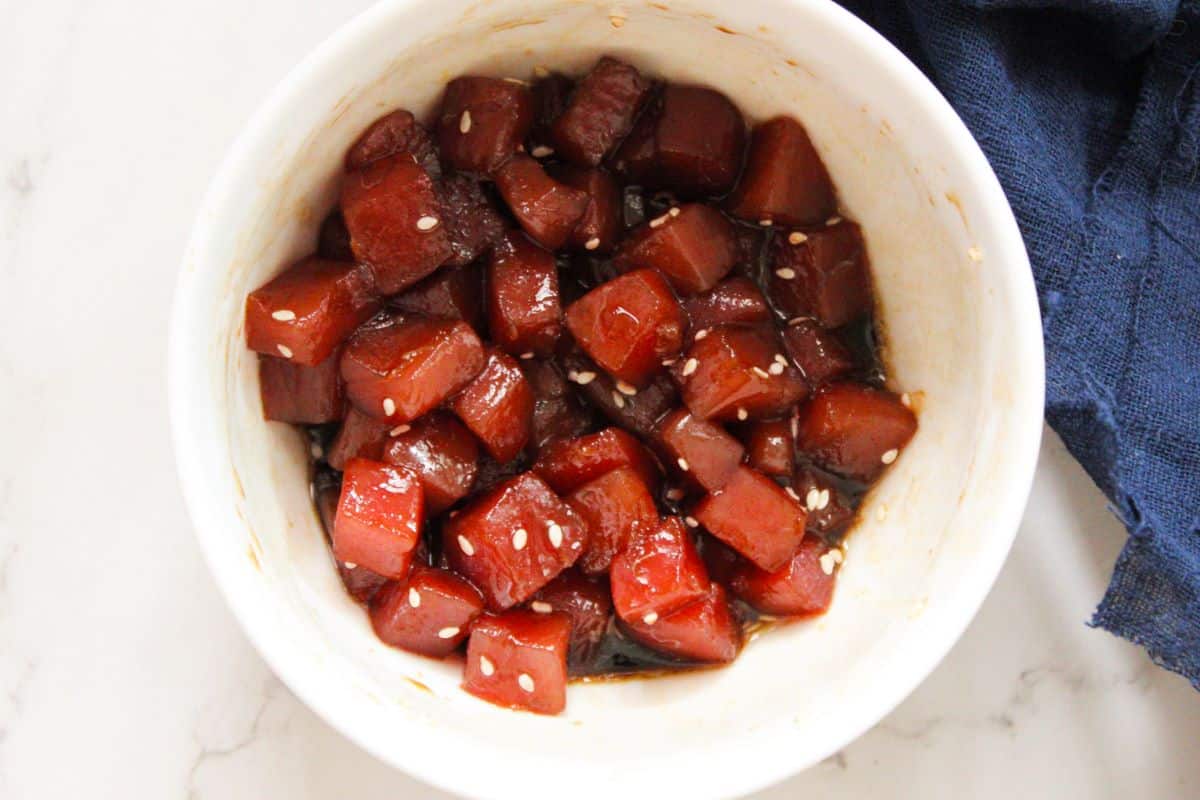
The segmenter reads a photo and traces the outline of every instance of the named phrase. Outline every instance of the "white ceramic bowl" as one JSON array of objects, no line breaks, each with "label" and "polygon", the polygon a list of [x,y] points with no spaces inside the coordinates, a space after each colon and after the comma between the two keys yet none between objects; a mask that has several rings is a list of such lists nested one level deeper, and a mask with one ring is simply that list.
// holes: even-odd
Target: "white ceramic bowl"
[{"label": "white ceramic bowl", "polygon": [[[899,52],[842,9],[821,0],[679,0],[614,4],[552,0],[396,0],[376,6],[337,33],[290,74],[244,131],[208,193],[179,279],[170,346],[171,411],[181,481],[202,548],[230,605],[263,656],[296,694],[343,733],[380,758],[447,790],[481,798],[684,796],[697,799],[738,796],[788,776],[831,754],[879,720],[923,679],[953,644],[984,599],[1009,549],[1030,487],[1041,432],[1043,369],[1039,316],[1027,257],[1001,188],[973,139],[940,95]],[[550,719],[493,708],[459,690],[460,666],[433,662],[383,646],[339,584],[310,501],[303,442],[290,428],[261,420],[254,356],[243,345],[243,297],[288,262],[312,250],[316,227],[335,196],[342,153],[368,122],[397,105],[425,113],[449,78],[466,71],[527,77],[538,63],[579,72],[604,52],[628,59],[652,74],[712,85],[730,95],[752,119],[787,112],[803,119],[836,181],[844,206],[866,231],[886,333],[893,381],[919,398],[921,431],[868,501],[829,613],[818,621],[781,628],[753,641],[730,668],[660,679],[571,686],[566,713]]]}]

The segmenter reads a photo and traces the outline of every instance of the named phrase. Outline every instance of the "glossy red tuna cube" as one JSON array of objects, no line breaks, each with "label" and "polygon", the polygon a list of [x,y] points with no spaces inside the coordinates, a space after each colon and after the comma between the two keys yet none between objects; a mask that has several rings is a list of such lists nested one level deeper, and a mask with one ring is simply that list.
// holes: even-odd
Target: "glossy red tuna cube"
[{"label": "glossy red tuna cube", "polygon": [[768,292],[776,306],[789,317],[813,317],[825,328],[836,328],[872,312],[873,298],[867,258],[858,226],[854,223],[842,221],[818,231],[809,232],[805,241],[797,245],[791,245],[786,237],[778,237],[773,244]]},{"label": "glossy red tuna cube", "polygon": [[534,405],[533,393],[523,373],[514,359],[498,349],[490,348],[484,368],[473,381],[449,402],[449,408],[460,418],[482,443],[492,457],[501,463],[511,461],[523,450],[531,435]]},{"label": "glossy red tuna cube", "polygon": [[717,209],[701,204],[691,204],[672,208],[669,212],[651,220],[623,242],[615,258],[618,269],[625,270],[647,267],[660,271],[681,295],[691,295],[706,291],[716,285],[735,265],[738,255],[733,227]]},{"label": "glossy red tuna cube", "polygon": [[374,460],[381,460],[384,446],[388,439],[388,433],[392,426],[388,423],[369,416],[351,406],[347,411],[340,427],[326,453],[326,460],[334,469],[343,470],[347,462],[355,458],[364,458]]},{"label": "glossy red tuna cube", "polygon": [[602,581],[586,577],[573,568],[564,572],[540,590],[529,604],[532,611],[544,614],[555,612],[564,613],[570,618],[571,626],[568,657],[568,665],[583,665],[590,659],[606,633],[612,612],[612,601],[607,587]]},{"label": "glossy red tuna cube", "polygon": [[424,520],[423,490],[415,474],[404,468],[365,459],[355,459],[346,464],[333,533],[333,550],[335,558],[346,565],[360,565],[380,575],[393,579],[403,578],[408,571]]},{"label": "glossy red tuna cube", "polygon": [[260,392],[265,419],[296,424],[320,424],[340,420],[344,411],[344,399],[336,354],[315,366],[306,366],[287,359],[259,355]]},{"label": "glossy red tuna cube", "polygon": [[478,332],[482,332],[484,320],[482,307],[483,289],[483,279],[482,270],[473,264],[465,267],[443,268],[401,293],[390,298],[388,303],[391,308],[406,313],[436,318],[466,321]]},{"label": "glossy red tuna cube", "polygon": [[484,610],[480,593],[466,580],[446,570],[415,565],[406,580],[391,582],[375,594],[370,606],[369,616],[376,635],[386,644],[416,653],[437,658],[449,655],[466,639],[470,631],[470,623]]},{"label": "glossy red tuna cube", "polygon": [[659,422],[657,437],[667,452],[674,467],[690,476],[707,491],[714,491],[723,487],[741,462],[745,451],[742,444],[717,424],[697,418],[685,409],[678,409]]},{"label": "glossy red tuna cube", "polygon": [[487,174],[493,173],[523,142],[533,123],[533,99],[528,87],[498,78],[462,76],[447,84],[438,116],[437,137],[443,158],[457,170]]},{"label": "glossy red tuna cube", "polygon": [[782,335],[785,349],[804,376],[810,387],[817,388],[850,372],[855,367],[852,355],[835,333],[823,329],[812,319],[797,319],[792,321]]},{"label": "glossy red tuna cube", "polygon": [[916,416],[893,393],[853,383],[837,383],[829,386],[817,394],[801,409],[797,445],[819,465],[835,473],[866,482],[874,480],[898,455],[917,431]]},{"label": "glossy red tuna cube", "polygon": [[565,495],[611,471],[624,467],[632,468],[652,492],[657,490],[660,476],[653,457],[636,438],[618,428],[608,428],[601,431],[574,439],[556,441],[544,448],[533,468],[557,493]]},{"label": "glossy red tuna cube", "polygon": [[531,471],[508,480],[472,501],[443,526],[443,547],[451,568],[471,580],[483,593],[489,609],[502,610],[523,602],[563,570],[575,563],[584,551],[587,538],[586,527],[573,510],[555,495],[544,481]]},{"label": "glossy red tuna cube", "polygon": [[666,281],[651,269],[641,269],[623,275],[597,287],[569,306],[566,313],[566,324],[580,347],[599,365],[614,377],[635,387],[644,387],[661,368],[663,360],[678,355],[686,326],[686,317]]},{"label": "glossy red tuna cube", "polygon": [[810,535],[830,537],[843,533],[855,519],[856,506],[852,498],[842,491],[831,476],[810,465],[798,470],[792,481],[793,489],[808,511],[806,528]]},{"label": "glossy red tuna cube", "polygon": [[527,155],[519,154],[508,160],[495,176],[496,186],[513,215],[524,231],[539,244],[551,250],[556,250],[564,246],[587,210],[590,202],[589,193],[552,178],[538,161]]},{"label": "glossy red tuna cube", "polygon": [[469,325],[464,322],[414,317],[389,325],[361,329],[348,343],[341,359],[341,372],[349,399],[365,414],[396,424],[410,422],[432,409],[463,388],[483,369],[485,358],[482,343]]},{"label": "glossy red tuna cube", "polygon": [[763,294],[752,280],[743,276],[734,276],[724,280],[706,292],[686,298],[682,304],[690,322],[691,331],[697,331],[721,325],[764,323],[770,320],[771,312]]},{"label": "glossy red tuna cube", "polygon": [[562,158],[582,166],[597,166],[609,152],[614,149],[631,129],[638,111],[651,88],[651,83],[630,65],[606,56],[600,59],[590,72],[579,82],[571,96],[567,107],[552,125],[551,132],[554,147]]},{"label": "glossy red tuna cube", "polygon": [[353,264],[309,258],[298,262],[247,296],[245,310],[246,343],[250,349],[263,354],[286,358],[298,364],[314,366],[327,359],[352,332],[378,310],[380,302],[373,292],[369,273]]},{"label": "glossy red tuna cube", "polygon": [[685,196],[708,195],[723,195],[732,188],[741,170],[746,137],[746,127],[740,111],[725,95],[706,87],[666,85],[640,119],[614,157],[630,181],[654,188],[668,188]]},{"label": "glossy red tuna cube", "polygon": [[335,208],[324,219],[319,230],[316,253],[319,258],[329,260],[343,262],[354,262],[354,255],[350,245],[350,237],[340,210]]},{"label": "glossy red tuna cube", "polygon": [[541,614],[524,610],[513,610],[499,615],[486,614],[474,620],[468,644],[463,689],[494,705],[544,714],[557,714],[566,707],[567,664],[571,621],[564,613]]},{"label": "glossy red tuna cube", "polygon": [[725,590],[718,584],[713,583],[704,598],[657,620],[652,625],[637,621],[625,623],[625,629],[633,638],[648,647],[686,662],[707,663],[727,663],[735,658],[741,646],[741,632],[730,608]]},{"label": "glossy red tuna cube", "polygon": [[835,561],[830,548],[819,537],[809,535],[804,539],[795,555],[781,568],[768,572],[745,560],[739,561],[728,582],[730,589],[740,598],[762,613],[784,616],[820,614],[826,611],[831,601],[835,582]]},{"label": "glossy red tuna cube", "polygon": [[582,435],[592,427],[593,415],[580,401],[555,363],[538,359],[522,360],[521,365],[534,396],[534,405],[531,440],[534,449],[540,451],[547,443],[562,439],[573,439]]},{"label": "glossy red tuna cube", "polygon": [[780,568],[795,554],[805,534],[806,510],[773,480],[743,465],[736,470],[723,489],[708,494],[693,510],[693,516],[711,533],[763,569],[772,571]]},{"label": "glossy red tuna cube", "polygon": [[450,255],[446,262],[449,266],[461,266],[471,263],[494,245],[505,232],[506,222],[483,192],[480,182],[472,176],[458,173],[444,177],[436,186],[441,204],[443,221],[449,239]]},{"label": "glossy red tuna cube", "polygon": [[398,109],[378,118],[364,131],[347,152],[345,159],[346,171],[358,170],[378,160],[400,154],[408,154],[433,177],[440,175],[440,166],[437,150],[430,134],[408,110]]},{"label": "glossy red tuna cube", "polygon": [[777,420],[757,421],[747,425],[742,435],[746,445],[747,464],[751,467],[767,475],[789,476],[794,472],[795,454],[795,446],[790,418]]},{"label": "glossy red tuna cube", "polygon": [[610,253],[623,233],[622,212],[622,198],[620,186],[610,174],[599,168],[582,168],[571,165],[560,165],[550,171],[551,175],[564,184],[585,192],[588,197],[588,205],[568,238],[568,243],[573,249],[600,254]]},{"label": "glossy red tuna cube", "polygon": [[808,392],[801,377],[784,355],[774,338],[755,329],[724,326],[711,329],[702,337],[698,335],[684,357],[675,366],[683,398],[690,411],[701,419],[744,420],[784,414]]},{"label": "glossy red tuna cube", "polygon": [[370,267],[376,287],[382,294],[394,294],[424,278],[452,256],[450,242],[439,197],[430,175],[407,154],[400,154],[372,162],[361,170],[346,174],[343,184],[340,203],[356,259]]},{"label": "glossy red tuna cube", "polygon": [[561,333],[562,315],[557,270],[553,254],[535,244],[518,232],[511,232],[494,248],[489,266],[487,292],[489,328],[493,341],[510,354],[520,356],[530,353],[545,355],[552,353]]},{"label": "glossy red tuna cube", "polygon": [[803,226],[821,224],[836,212],[836,199],[833,186],[825,167],[802,125],[792,117],[780,116],[759,124],[753,132],[746,164],[737,186],[727,201],[726,206],[733,215],[756,224],[765,222],[785,226]]},{"label": "glossy red tuna cube", "polygon": [[[352,598],[361,603],[367,603],[378,590],[389,580],[356,564],[350,568],[334,558],[335,565],[345,588]],[[314,482],[314,497],[321,522],[327,537],[331,537],[334,528],[337,508],[341,490],[341,481],[322,481],[319,476]]]},{"label": "glossy red tuna cube", "polygon": [[610,581],[614,607],[622,621],[652,625],[661,618],[707,596],[710,583],[706,568],[684,523],[676,516],[664,518],[657,526],[634,526],[625,547],[611,562]]},{"label": "glossy red tuna cube", "polygon": [[588,533],[588,544],[577,566],[589,575],[606,572],[616,554],[622,550],[635,527],[640,526],[650,528],[658,525],[658,515],[654,500],[645,483],[635,470],[626,467],[614,470],[574,490],[564,498],[585,523]]},{"label": "glossy red tuna cube", "polygon": [[479,467],[479,449],[476,439],[464,425],[452,416],[443,412],[433,412],[412,423],[395,427],[382,448],[382,459],[386,462],[407,468],[417,476],[423,488],[427,514],[433,515],[440,513],[469,494],[477,476]]}]

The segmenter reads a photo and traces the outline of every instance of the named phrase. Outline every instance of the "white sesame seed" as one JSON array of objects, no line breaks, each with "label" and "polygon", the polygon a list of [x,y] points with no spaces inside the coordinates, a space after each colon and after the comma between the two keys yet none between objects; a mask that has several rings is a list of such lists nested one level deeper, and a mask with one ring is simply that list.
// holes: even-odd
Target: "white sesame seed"
[{"label": "white sesame seed", "polygon": [[428,231],[434,229],[439,223],[439,219],[433,216],[427,215],[419,218],[416,224],[417,229],[421,231]]},{"label": "white sesame seed", "polygon": [[315,459],[319,459],[323,457],[324,453],[323,448],[317,443],[315,442],[310,445],[310,453],[311,457]]},{"label": "white sesame seed", "polygon": [[395,437],[411,431],[411,425],[407,424],[402,424],[392,428],[389,432],[390,436]]},{"label": "white sesame seed", "polygon": [[523,550],[527,543],[528,534],[525,528],[519,528],[513,533],[512,540],[512,547],[517,551]]},{"label": "white sesame seed", "polygon": [[537,145],[530,152],[531,155],[536,158],[543,158],[551,155],[555,152],[553,148],[545,145]]},{"label": "white sesame seed", "polygon": [[798,245],[804,243],[808,237],[803,233],[798,231],[794,231],[789,234],[788,242],[793,245]]},{"label": "white sesame seed", "polygon": [[834,216],[827,219],[825,223],[826,226],[833,226],[839,224],[843,219],[839,216]]},{"label": "white sesame seed", "polygon": [[563,531],[560,525],[554,521],[547,524],[547,537],[552,546],[556,548],[560,547],[563,541]]},{"label": "white sesame seed", "polygon": [[786,357],[782,354],[777,353],[774,357],[774,361],[786,367],[788,365],[788,361]]},{"label": "white sesame seed", "polygon": [[535,65],[533,72],[534,76],[538,78],[544,78],[548,77],[550,73],[548,68],[543,65]]},{"label": "white sesame seed", "polygon": [[835,567],[835,561],[832,555],[833,550],[822,554],[819,558],[819,562],[822,572],[826,575],[832,575]]},{"label": "white sesame seed", "polygon": [[473,546],[469,540],[461,534],[457,536],[457,542],[461,551],[468,556],[474,555],[475,551]]},{"label": "white sesame seed", "polygon": [[519,358],[523,360],[530,360],[535,357],[535,353],[531,351],[528,351],[520,354]]},{"label": "white sesame seed", "polygon": [[758,366],[752,367],[752,371],[758,376],[765,379],[769,377],[769,373]]},{"label": "white sesame seed", "polygon": [[795,279],[796,275],[795,270],[790,268],[785,267],[775,270],[775,274],[782,279],[787,280]]},{"label": "white sesame seed", "polygon": [[347,561],[343,562],[343,566],[347,569],[354,569],[358,566],[355,562]]},{"label": "white sesame seed", "polygon": [[667,213],[672,217],[676,217],[680,215],[681,211],[678,207],[671,207]]},{"label": "white sesame seed", "polygon": [[794,317],[796,318],[789,319],[787,325],[793,327],[798,326],[806,322],[806,318],[802,317]]},{"label": "white sesame seed", "polygon": [[617,408],[622,409],[626,407],[626,402],[623,396],[617,391],[613,391],[611,394],[612,399]]},{"label": "white sesame seed", "polygon": [[973,246],[968,249],[968,255],[971,260],[977,262],[981,262],[983,259],[983,255],[981,249],[977,246]]},{"label": "white sesame seed", "polygon": [[672,366],[676,363],[677,359],[666,359],[661,362],[663,367],[668,367]]},{"label": "white sesame seed", "polygon": [[419,592],[414,588],[410,588],[408,592],[408,602],[411,607],[416,608],[420,606],[421,602],[421,597]]},{"label": "white sesame seed", "polygon": [[485,656],[481,655],[479,661],[479,665],[480,671],[485,677],[489,677],[493,675],[495,671],[495,667],[492,661]]},{"label": "white sesame seed", "polygon": [[455,626],[449,626],[439,630],[437,634],[440,639],[450,639],[456,636],[460,633],[460,628]]},{"label": "white sesame seed", "polygon": [[745,421],[749,417],[747,409],[738,406],[736,414],[738,421]]},{"label": "white sesame seed", "polygon": [[585,249],[590,251],[595,250],[600,246],[601,242],[598,237],[592,237],[586,241],[584,245]]},{"label": "white sesame seed", "polygon": [[642,618],[643,624],[651,625],[658,621],[659,616],[657,612],[652,611],[645,614]]},{"label": "white sesame seed", "polygon": [[844,562],[844,555],[842,549],[834,549],[830,551],[835,563],[840,564]]},{"label": "white sesame seed", "polygon": [[616,383],[617,390],[622,394],[629,396],[635,396],[638,392],[637,388],[630,384],[622,380],[618,380]]},{"label": "white sesame seed", "polygon": [[829,489],[821,489],[818,501],[816,507],[816,511],[824,510],[829,504],[831,496]]},{"label": "white sesame seed", "polygon": [[382,402],[382,407],[385,414],[390,417],[395,413],[396,409],[395,401],[389,397],[385,397]]},{"label": "white sesame seed", "polygon": [[759,221],[760,226],[767,227],[771,226],[773,224],[773,220],[769,218],[764,218]]},{"label": "white sesame seed", "polygon": [[667,500],[676,501],[683,499],[684,493],[681,489],[675,488],[671,488],[666,493]]},{"label": "white sesame seed", "polygon": [[658,228],[666,222],[668,218],[668,214],[664,214],[649,221],[649,226],[652,228]]},{"label": "white sesame seed", "polygon": [[296,315],[294,311],[287,309],[279,309],[271,313],[272,318],[278,321],[291,321],[296,319]]},{"label": "white sesame seed", "polygon": [[709,333],[709,329],[702,329],[695,334],[694,341],[700,341],[707,337]]},{"label": "white sesame seed", "polygon": [[699,527],[699,523],[693,516],[687,515],[689,516],[685,516],[684,521],[688,527],[695,528]]},{"label": "white sesame seed", "polygon": [[886,465],[892,464],[898,458],[898,450],[894,448],[884,452],[881,456],[881,462]]},{"label": "white sesame seed", "polygon": [[681,457],[677,459],[677,463],[680,469],[686,472],[689,471],[689,463],[685,458]]},{"label": "white sesame seed", "polygon": [[592,382],[596,377],[596,373],[592,371],[584,371],[582,372],[574,373],[571,380],[580,385],[586,385]]},{"label": "white sesame seed", "polygon": [[790,497],[798,502],[800,501],[800,498],[796,491],[791,487],[785,487],[785,491]]},{"label": "white sesame seed", "polygon": [[522,690],[528,693],[532,693],[536,687],[533,679],[528,673],[521,673],[518,677],[518,684]]},{"label": "white sesame seed", "polygon": [[689,358],[685,363],[682,372],[683,377],[689,376],[695,372],[698,366],[698,360],[695,358]]},{"label": "white sesame seed", "polygon": [[805,506],[808,511],[815,511],[819,502],[821,494],[820,489],[813,487],[806,493],[805,502]]},{"label": "white sesame seed", "polygon": [[911,408],[912,403],[910,393],[906,392],[901,395],[900,399],[902,404],[907,407]]},{"label": "white sesame seed", "polygon": [[613,14],[609,17],[611,25],[615,28],[621,28],[625,23],[627,19],[623,16]]},{"label": "white sesame seed", "polygon": [[293,352],[290,348],[285,345],[281,344],[277,344],[277,349],[280,354],[285,358],[289,359],[293,357]]},{"label": "white sesame seed", "polygon": [[472,122],[471,114],[469,110],[464,110],[460,118],[459,125],[460,134],[466,134],[471,130]]},{"label": "white sesame seed", "polygon": [[784,372],[785,366],[778,362],[774,362],[769,365],[768,370],[769,374],[774,375],[780,375]]},{"label": "white sesame seed", "polygon": [[530,606],[533,611],[537,613],[544,614],[550,613],[553,611],[553,607],[549,603],[542,601],[533,601]]},{"label": "white sesame seed", "polygon": [[518,78],[512,77],[506,77],[502,80],[517,85],[523,86],[527,85],[527,81]]}]

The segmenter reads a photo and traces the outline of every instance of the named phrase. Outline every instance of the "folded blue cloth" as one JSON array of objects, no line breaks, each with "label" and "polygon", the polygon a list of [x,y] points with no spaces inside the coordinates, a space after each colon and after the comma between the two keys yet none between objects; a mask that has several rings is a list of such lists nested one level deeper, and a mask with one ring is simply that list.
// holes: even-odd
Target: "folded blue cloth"
[{"label": "folded blue cloth", "polygon": [[1144,646],[1157,663],[1183,675],[1200,690],[1200,0],[844,0],[843,4],[903,49],[943,92],[978,139],[1005,188],[1029,249],[1041,301],[1047,353],[1047,419],[1111,501],[1130,534],[1092,623]]}]

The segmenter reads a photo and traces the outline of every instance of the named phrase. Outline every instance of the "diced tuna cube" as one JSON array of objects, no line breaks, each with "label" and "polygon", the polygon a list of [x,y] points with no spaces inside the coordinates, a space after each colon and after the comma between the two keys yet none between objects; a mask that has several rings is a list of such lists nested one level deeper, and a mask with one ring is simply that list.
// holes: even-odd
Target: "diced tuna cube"
[{"label": "diced tuna cube", "polygon": [[572,390],[554,362],[537,359],[521,361],[521,366],[535,398],[531,441],[535,449],[540,451],[547,443],[562,439],[573,439],[582,435],[592,427],[593,416],[589,409],[584,406]]},{"label": "diced tuna cube", "polygon": [[747,463],[751,467],[767,475],[791,476],[794,470],[795,454],[795,446],[791,431],[791,422],[788,418],[783,420],[757,421],[746,426],[743,436],[746,444]]},{"label": "diced tuna cube", "polygon": [[609,152],[613,150],[631,129],[636,115],[652,86],[634,67],[609,57],[603,57],[577,85],[566,108],[553,124],[551,131],[554,146],[559,156],[582,166],[597,166]]},{"label": "diced tuna cube", "polygon": [[836,212],[836,200],[833,187],[825,167],[802,125],[792,117],[780,116],[760,124],[754,129],[745,168],[737,186],[727,201],[727,207],[733,215],[753,223],[765,222],[786,226],[802,226],[822,223]]},{"label": "diced tuna cube", "polygon": [[316,366],[307,366],[282,358],[259,355],[260,391],[265,419],[296,424],[321,424],[340,420],[344,411],[344,399],[338,367],[338,359],[335,353]]},{"label": "diced tuna cube", "polygon": [[652,625],[641,622],[625,622],[625,628],[633,638],[648,647],[686,662],[711,663],[726,663],[735,658],[741,645],[740,630],[730,608],[725,591],[720,585],[713,583],[705,598],[657,620]]},{"label": "diced tuna cube", "polygon": [[543,450],[533,468],[557,493],[565,495],[611,471],[624,467],[631,467],[652,491],[656,491],[659,481],[659,472],[652,455],[631,435],[617,428],[608,428],[596,433],[574,439],[553,442]]},{"label": "diced tuna cube", "polygon": [[350,237],[340,210],[335,208],[324,219],[319,230],[317,248],[317,256],[322,259],[343,262],[354,262],[354,255],[350,245]]},{"label": "diced tuna cube", "polygon": [[401,293],[390,298],[388,302],[390,307],[405,313],[437,318],[466,321],[478,332],[482,332],[484,320],[482,308],[483,288],[482,270],[475,265],[442,269]]},{"label": "diced tuna cube", "polygon": [[697,331],[722,325],[763,323],[769,321],[771,312],[762,293],[753,281],[743,276],[734,276],[724,280],[708,291],[683,300],[683,307],[690,321],[691,331]]},{"label": "diced tuna cube", "polygon": [[763,569],[772,571],[780,568],[795,554],[805,533],[806,513],[804,508],[771,479],[747,467],[739,467],[722,490],[708,494],[694,509],[693,516],[711,533]]},{"label": "diced tuna cube", "polygon": [[455,169],[491,175],[515,151],[527,135],[533,123],[533,99],[527,87],[501,79],[471,76],[464,76],[452,80],[446,87],[439,113],[437,136],[442,155]]},{"label": "diced tuna cube", "polygon": [[787,353],[803,374],[810,387],[817,388],[850,372],[855,367],[851,353],[834,333],[824,330],[811,319],[797,319],[790,323],[782,336]]},{"label": "diced tuna cube", "polygon": [[621,197],[620,187],[611,175],[599,168],[586,169],[568,165],[561,165],[549,171],[551,175],[562,183],[587,193],[589,199],[586,209],[568,239],[568,243],[573,249],[602,254],[610,253],[622,234]]},{"label": "diced tuna cube", "polygon": [[443,223],[446,227],[451,254],[446,263],[451,266],[461,266],[471,263],[494,245],[504,234],[506,227],[504,219],[487,198],[477,178],[462,174],[454,174],[444,178],[436,185],[441,204]]},{"label": "diced tuna cube", "polygon": [[485,359],[482,342],[466,322],[413,317],[391,325],[361,329],[348,343],[341,359],[341,372],[349,399],[365,414],[396,424],[410,422],[432,409],[463,388],[483,369]]},{"label": "diced tuna cube", "polygon": [[405,153],[373,162],[361,170],[347,174],[342,186],[341,206],[356,259],[370,267],[377,289],[384,294],[394,294],[424,278],[451,257],[450,242],[435,185],[427,172]]},{"label": "diced tuna cube", "polygon": [[545,77],[535,80],[531,89],[534,105],[534,124],[530,135],[531,145],[528,149],[532,153],[539,147],[553,151],[551,131],[552,125],[567,107],[574,87],[574,81],[561,73],[554,72]]},{"label": "diced tuna cube", "polygon": [[835,473],[865,482],[872,482],[898,455],[916,432],[917,420],[913,413],[892,393],[852,383],[831,384],[816,395],[801,409],[797,445],[819,465]]},{"label": "diced tuna cube", "polygon": [[723,326],[707,330],[707,334],[696,334],[694,342],[674,368],[680,380],[683,399],[691,412],[701,419],[744,420],[784,414],[808,393],[804,382],[773,339],[754,329]]},{"label": "diced tuna cube", "polygon": [[679,409],[666,417],[658,425],[658,439],[667,451],[674,466],[694,479],[707,491],[715,491],[723,487],[741,462],[745,451],[741,443],[718,425],[695,417],[685,409]]},{"label": "diced tuna cube", "polygon": [[407,574],[424,520],[423,492],[416,476],[407,469],[365,459],[355,459],[347,463],[333,533],[333,550],[335,558],[343,563],[360,565],[380,575],[393,579],[403,578]]},{"label": "diced tuna cube", "polygon": [[349,149],[345,158],[346,171],[358,170],[378,160],[400,154],[407,154],[432,176],[436,177],[441,173],[437,150],[429,133],[408,110],[398,109],[379,118],[370,125]]},{"label": "diced tuna cube", "polygon": [[383,461],[407,468],[418,477],[423,488],[427,513],[433,515],[440,513],[469,494],[478,473],[479,450],[476,440],[463,424],[450,415],[442,412],[433,412],[410,424],[396,426],[383,449]]},{"label": "diced tuna cube", "polygon": [[541,614],[524,610],[514,610],[500,615],[485,614],[474,621],[468,644],[463,689],[494,705],[546,714],[557,714],[566,707],[567,663],[571,619],[564,613]]},{"label": "diced tuna cube", "polygon": [[834,568],[835,564],[834,556],[830,556],[831,548],[814,535],[804,539],[795,555],[780,569],[768,573],[748,561],[740,560],[728,583],[734,593],[762,613],[787,616],[820,614],[827,610],[831,600],[835,582]]},{"label": "diced tuna cube", "polygon": [[667,373],[660,373],[647,385],[630,394],[632,387],[615,381],[604,372],[597,372],[594,365],[587,362],[596,378],[580,389],[589,402],[613,423],[644,438],[651,438],[659,420],[679,404],[679,394]]},{"label": "diced tuna cube", "polygon": [[837,480],[813,466],[806,466],[798,471],[792,482],[793,489],[808,511],[806,528],[810,535],[834,538],[844,532],[854,520],[856,512],[856,504],[853,499],[840,489]]},{"label": "diced tuna cube", "polygon": [[635,526],[657,527],[658,515],[654,501],[645,483],[634,469],[626,467],[614,470],[576,489],[565,498],[568,503],[585,523],[588,533],[587,547],[577,566],[589,575],[607,572],[615,554],[622,550]]},{"label": "diced tuna cube", "polygon": [[737,262],[738,255],[733,227],[717,209],[701,204],[690,204],[674,208],[661,216],[653,219],[623,242],[615,258],[618,269],[625,270],[646,267],[659,270],[680,294],[691,295],[706,291],[716,285]]},{"label": "diced tuna cube", "polygon": [[[356,564],[349,567],[344,563],[333,559],[344,586],[353,599],[360,603],[367,603],[378,590],[389,580]],[[341,480],[322,480],[322,474],[318,473],[314,481],[314,494],[318,512],[327,537],[331,537],[335,525],[336,515],[341,489]]]},{"label": "diced tuna cube", "polygon": [[551,178],[540,163],[528,155],[518,154],[507,161],[495,176],[496,186],[504,200],[524,231],[539,244],[551,250],[563,247],[587,211],[590,201],[589,193]]},{"label": "diced tuna cube", "polygon": [[705,566],[683,522],[677,516],[666,517],[658,526],[634,526],[625,547],[611,562],[610,581],[614,607],[623,621],[652,625],[661,618],[707,596],[710,583]]},{"label": "diced tuna cube", "polygon": [[501,463],[511,461],[523,450],[531,435],[534,404],[534,396],[524,375],[515,360],[500,350],[491,347],[488,353],[485,367],[473,381],[449,402],[449,407],[467,426],[483,444],[493,458]]},{"label": "diced tuna cube", "polygon": [[247,296],[245,311],[246,338],[249,348],[262,354],[286,358],[298,364],[314,366],[327,359],[352,332],[378,310],[380,302],[372,290],[370,275],[354,264],[310,258],[298,262]]},{"label": "diced tuna cube", "polygon": [[818,231],[809,232],[805,241],[797,245],[791,245],[786,237],[778,237],[773,244],[768,292],[776,306],[789,317],[811,316],[827,329],[839,327],[872,312],[873,299],[867,259],[858,225],[843,221]]},{"label": "diced tuna cube", "polygon": [[586,528],[575,512],[555,495],[544,481],[530,471],[509,480],[474,500],[443,526],[443,547],[451,568],[470,579],[483,593],[489,608],[499,611],[523,602],[562,571],[576,562],[586,546]]},{"label": "diced tuna cube", "polygon": [[371,603],[369,616],[377,636],[386,644],[413,652],[437,658],[449,655],[466,639],[470,631],[470,623],[484,610],[480,593],[466,580],[446,570],[415,565],[406,580],[393,581],[376,593]]},{"label": "diced tuna cube", "polygon": [[547,614],[553,612],[565,613],[571,620],[568,660],[569,665],[582,665],[589,661],[606,632],[612,612],[612,603],[607,587],[599,581],[585,577],[574,568],[564,572],[538,592],[530,603],[530,608],[537,613]]},{"label": "diced tuna cube", "polygon": [[488,316],[491,335],[496,344],[512,355],[523,356],[528,353],[546,355],[551,354],[561,333],[562,317],[557,271],[553,255],[530,241],[518,232],[510,232],[493,250],[488,272]]},{"label": "diced tuna cube", "polygon": [[387,422],[378,420],[365,414],[351,406],[346,413],[341,426],[334,438],[326,454],[326,460],[334,469],[343,470],[347,462],[355,458],[364,458],[379,461],[391,427]]},{"label": "diced tuna cube", "polygon": [[578,344],[598,364],[616,378],[637,387],[646,386],[660,368],[663,360],[677,355],[682,345],[686,319],[678,302],[663,278],[653,270],[641,269],[627,274],[599,286],[571,305],[566,311],[566,324]]}]

